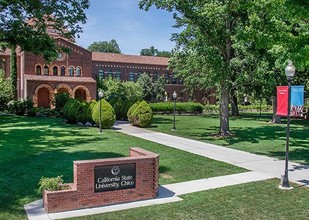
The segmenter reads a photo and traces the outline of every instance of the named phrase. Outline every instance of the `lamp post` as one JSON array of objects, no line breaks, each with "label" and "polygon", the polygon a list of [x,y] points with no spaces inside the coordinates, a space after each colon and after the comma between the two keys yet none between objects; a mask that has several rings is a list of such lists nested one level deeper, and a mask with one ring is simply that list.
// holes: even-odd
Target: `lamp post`
[{"label": "lamp post", "polygon": [[260,116],[261,118],[262,105],[262,94],[260,94]]},{"label": "lamp post", "polygon": [[172,95],[172,97],[174,101],[174,121],[172,131],[175,131],[176,129],[175,125],[175,121],[176,107],[176,102],[177,94],[175,90]]},{"label": "lamp post", "polygon": [[164,96],[164,100],[166,103],[168,99],[167,96],[167,92],[165,90],[164,94],[165,98]]},{"label": "lamp post", "polygon": [[102,134],[102,107],[101,102],[103,95],[103,91],[101,90],[99,90],[98,95],[100,100],[99,113],[100,120],[99,123],[99,134]]},{"label": "lamp post", "polygon": [[291,99],[291,93],[290,89],[291,85],[291,82],[295,73],[295,67],[292,62],[293,61],[288,61],[288,65],[285,68],[285,72],[287,77],[288,83],[288,103],[287,120],[286,139],[286,143],[285,162],[285,167],[284,174],[281,178],[281,184],[279,187],[282,189],[290,189],[294,188],[289,185],[288,172],[288,168],[289,150],[289,146],[290,126],[290,114],[291,102],[290,97]]}]

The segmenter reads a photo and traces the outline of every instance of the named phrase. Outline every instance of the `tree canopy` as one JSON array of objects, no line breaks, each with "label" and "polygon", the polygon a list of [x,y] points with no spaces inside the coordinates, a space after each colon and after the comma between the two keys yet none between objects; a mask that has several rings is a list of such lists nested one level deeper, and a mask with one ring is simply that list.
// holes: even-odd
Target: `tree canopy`
[{"label": "tree canopy", "polygon": [[284,79],[284,67],[288,59],[292,59],[299,70],[308,69],[309,42],[308,29],[308,2],[303,0],[294,1],[286,0],[254,0],[207,0],[199,1],[171,0],[141,0],[139,6],[147,11],[153,4],[158,8],[173,12],[177,27],[182,27],[183,31],[179,34],[174,34],[173,39],[177,42],[176,51],[172,59],[171,66],[178,75],[183,79],[185,84],[204,89],[216,87],[220,95],[220,135],[226,136],[230,134],[229,127],[229,99],[232,89],[238,89],[249,90],[266,87],[273,87]]},{"label": "tree canopy", "polygon": [[101,41],[92,43],[88,48],[89,51],[96,52],[114,53],[121,53],[121,51],[116,40],[114,39],[110,40],[112,41]]},{"label": "tree canopy", "polygon": [[66,0],[48,1],[26,0],[16,0],[12,1],[4,0],[0,2],[0,42],[1,46],[10,47],[10,45],[18,46],[24,51],[28,51],[33,53],[42,55],[47,59],[51,59],[56,57],[58,48],[56,48],[54,41],[47,32],[47,29],[51,29],[61,37],[69,39],[75,39],[82,30],[80,24],[86,23],[86,13],[83,11],[89,7],[89,0]]},{"label": "tree canopy", "polygon": [[154,48],[154,46],[149,47],[151,48],[145,48],[140,51],[140,55],[146,56],[150,56],[165,57],[169,57],[167,58],[171,57],[171,55],[172,53],[168,51],[159,51],[158,49]]}]

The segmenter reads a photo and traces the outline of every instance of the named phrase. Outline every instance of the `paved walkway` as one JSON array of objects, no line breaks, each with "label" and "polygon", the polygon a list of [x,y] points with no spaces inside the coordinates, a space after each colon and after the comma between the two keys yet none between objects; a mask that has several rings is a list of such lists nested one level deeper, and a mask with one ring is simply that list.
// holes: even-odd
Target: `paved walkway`
[{"label": "paved walkway", "polygon": [[[24,206],[29,220],[42,220],[59,219],[97,214],[153,205],[181,201],[182,199],[178,197],[180,195],[217,188],[245,183],[264,180],[272,178],[280,178],[283,173],[284,167],[284,161],[264,156],[257,155],[241,151],[215,145],[157,132],[131,126],[126,122],[118,122],[114,127],[117,131],[154,142],[178,149],[235,165],[250,170],[249,172],[216,177],[178,183],[160,186],[159,190],[158,197],[154,199],[133,202],[122,204],[85,209],[63,212],[47,214],[42,206],[42,200],[35,201]],[[289,180],[304,186],[309,187],[309,166],[289,162]]]},{"label": "paved walkway", "polygon": [[[193,140],[175,136],[148,130],[132,126],[126,122],[118,121],[116,125],[114,126],[117,131],[147,140],[192,153],[196,154],[216,160],[221,161],[256,172],[272,177],[279,178],[284,174],[284,167],[285,161],[265,156],[258,155],[233,149],[215,145]],[[309,187],[309,166],[291,162],[289,162],[289,180],[292,182]]]}]

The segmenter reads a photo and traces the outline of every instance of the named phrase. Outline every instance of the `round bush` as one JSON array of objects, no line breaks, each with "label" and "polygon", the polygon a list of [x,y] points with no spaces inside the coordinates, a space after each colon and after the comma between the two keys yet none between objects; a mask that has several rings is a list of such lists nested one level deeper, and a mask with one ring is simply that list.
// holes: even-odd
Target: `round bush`
[{"label": "round bush", "polygon": [[142,101],[135,109],[133,113],[133,124],[140,127],[147,127],[151,125],[153,117],[153,113],[152,110],[149,105],[146,101]]},{"label": "round bush", "polygon": [[86,113],[87,115],[86,111],[88,107],[89,104],[85,101],[82,101],[80,104],[78,109],[77,110],[77,121],[80,122],[85,125],[87,121],[87,117]]},{"label": "round bush", "polygon": [[132,105],[131,106],[128,110],[127,113],[128,120],[132,125],[133,123],[133,113],[138,106],[138,105],[142,102],[138,101],[136,102]]},{"label": "round bush", "polygon": [[92,125],[95,124],[95,123],[92,118],[92,115],[94,107],[95,106],[97,102],[94,100],[93,100],[87,105],[86,112],[86,118],[87,122],[91,123]]},{"label": "round bush", "polygon": [[[113,108],[106,100],[102,99],[101,102],[101,110],[102,118],[101,122],[102,128],[110,128],[114,125],[116,118],[115,112]],[[100,101],[98,101],[95,105],[92,112],[92,118],[94,122],[98,125],[100,124]]]},{"label": "round bush", "polygon": [[77,121],[77,111],[80,105],[80,102],[76,99],[70,98],[67,103],[64,105],[63,110],[64,117],[68,120],[68,123],[76,123]]}]

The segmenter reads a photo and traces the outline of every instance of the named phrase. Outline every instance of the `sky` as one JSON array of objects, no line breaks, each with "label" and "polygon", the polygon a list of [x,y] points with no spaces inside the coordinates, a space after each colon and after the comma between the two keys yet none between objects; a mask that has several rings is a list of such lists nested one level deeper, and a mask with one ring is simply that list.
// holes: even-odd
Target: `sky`
[{"label": "sky", "polygon": [[139,55],[141,50],[153,46],[160,51],[170,51],[175,47],[175,42],[171,41],[172,33],[179,32],[177,28],[171,27],[174,25],[173,14],[153,7],[148,11],[141,10],[138,6],[139,0],[90,0],[90,7],[86,11],[87,19],[87,23],[82,25],[83,29],[83,33],[80,34],[80,38],[76,39],[78,45],[87,48],[91,43],[101,41],[108,41],[115,39],[119,46],[122,53],[127,54]]}]

